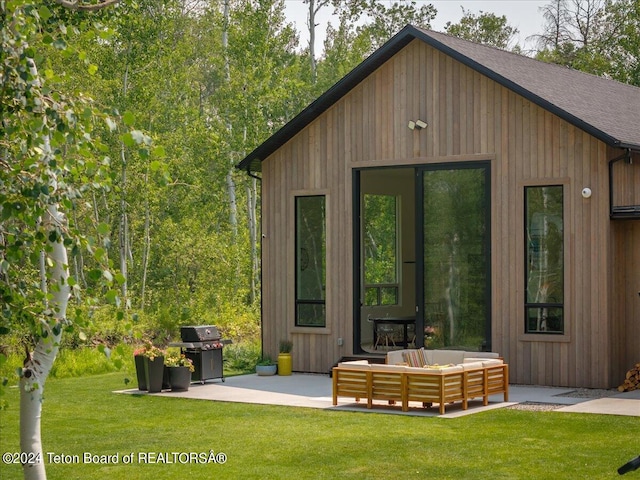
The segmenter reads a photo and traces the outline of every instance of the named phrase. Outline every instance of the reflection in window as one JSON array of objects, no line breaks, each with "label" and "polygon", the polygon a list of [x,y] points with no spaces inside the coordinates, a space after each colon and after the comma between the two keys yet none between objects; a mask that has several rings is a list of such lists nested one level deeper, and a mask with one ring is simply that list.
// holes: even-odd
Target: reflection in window
[{"label": "reflection in window", "polygon": [[296,256],[295,260],[296,270],[296,326],[326,327],[325,293],[326,277],[326,229],[325,196],[301,196],[295,198],[296,219]]},{"label": "reflection in window", "polygon": [[397,197],[393,195],[364,194],[364,218],[363,222],[364,252],[365,306],[398,305],[398,282],[397,249],[398,237],[397,233],[398,217],[398,204]]},{"label": "reflection in window", "polygon": [[488,256],[489,234],[489,196],[487,186],[489,171],[487,166],[475,166],[466,168],[428,170],[424,172],[424,261],[425,345],[432,348],[453,347],[471,350],[480,350],[486,347],[490,338],[488,322],[490,315],[489,293],[490,281]]},{"label": "reflection in window", "polygon": [[525,188],[525,209],[526,273],[525,333],[563,334],[564,330],[563,304],[564,300],[564,252],[563,229],[563,186],[538,186]]}]

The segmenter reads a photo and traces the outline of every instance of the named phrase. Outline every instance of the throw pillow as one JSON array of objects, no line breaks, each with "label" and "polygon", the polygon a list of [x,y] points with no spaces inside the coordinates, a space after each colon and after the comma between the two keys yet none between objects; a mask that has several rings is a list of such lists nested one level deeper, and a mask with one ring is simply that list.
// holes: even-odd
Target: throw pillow
[{"label": "throw pillow", "polygon": [[421,362],[422,362],[420,366],[427,366],[430,364],[430,360],[428,359],[427,352],[424,348],[422,348],[418,350],[418,351],[421,356]]},{"label": "throw pillow", "polygon": [[405,362],[411,367],[421,367],[424,365],[422,355],[418,350],[408,350],[402,354]]}]

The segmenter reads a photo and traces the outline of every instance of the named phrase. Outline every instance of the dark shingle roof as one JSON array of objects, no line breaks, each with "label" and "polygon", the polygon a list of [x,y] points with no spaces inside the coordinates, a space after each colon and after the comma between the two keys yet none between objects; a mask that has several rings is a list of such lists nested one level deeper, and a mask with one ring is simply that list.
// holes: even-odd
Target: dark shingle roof
[{"label": "dark shingle roof", "polygon": [[347,75],[257,148],[237,165],[239,169],[259,171],[261,162],[347,93],[381,65],[415,38],[419,39],[564,119],[611,146],[640,150],[640,88],[553,64],[544,63],[531,58],[436,32],[422,29],[409,25]]}]

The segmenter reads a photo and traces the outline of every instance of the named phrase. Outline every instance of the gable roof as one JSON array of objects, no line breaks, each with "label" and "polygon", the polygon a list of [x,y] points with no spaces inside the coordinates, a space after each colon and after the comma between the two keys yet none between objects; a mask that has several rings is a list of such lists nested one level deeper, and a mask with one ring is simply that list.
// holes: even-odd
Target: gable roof
[{"label": "gable roof", "polygon": [[613,147],[640,150],[640,88],[575,70],[559,65],[542,62],[531,58],[444,34],[408,25],[391,39],[242,160],[236,167],[249,171],[261,171],[260,163],[355,87],[370,74],[413,40],[418,39],[484,75]]}]

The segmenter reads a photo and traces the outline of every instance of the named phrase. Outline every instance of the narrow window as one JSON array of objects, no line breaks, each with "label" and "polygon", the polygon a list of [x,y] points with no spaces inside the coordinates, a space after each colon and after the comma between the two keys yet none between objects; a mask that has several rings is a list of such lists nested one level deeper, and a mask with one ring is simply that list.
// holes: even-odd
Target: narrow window
[{"label": "narrow window", "polygon": [[364,194],[364,218],[363,222],[364,250],[365,305],[369,306],[388,305],[398,305],[398,257],[397,253],[398,237],[398,199],[395,195]]},{"label": "narrow window", "polygon": [[526,277],[525,332],[535,334],[564,334],[564,259],[563,218],[563,186],[531,186],[525,188],[525,220],[526,262],[525,273]]},{"label": "narrow window", "polygon": [[295,258],[296,280],[296,326],[313,327],[326,327],[325,298],[326,276],[326,229],[325,196],[300,196],[295,198],[295,211],[296,245]]}]

